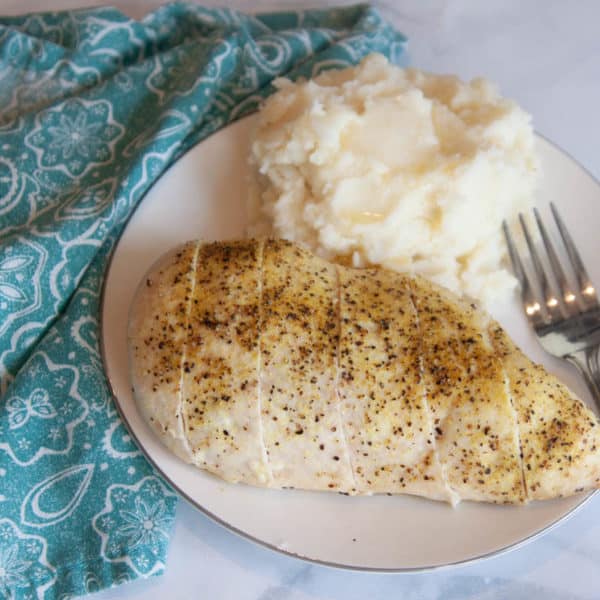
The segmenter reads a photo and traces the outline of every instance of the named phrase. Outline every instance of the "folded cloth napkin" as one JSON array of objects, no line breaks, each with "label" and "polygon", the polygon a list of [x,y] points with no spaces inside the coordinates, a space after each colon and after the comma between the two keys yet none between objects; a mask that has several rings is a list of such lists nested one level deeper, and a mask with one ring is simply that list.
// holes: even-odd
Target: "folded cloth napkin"
[{"label": "folded cloth napkin", "polygon": [[366,6],[249,16],[226,9],[206,9],[193,4],[168,4],[138,22],[110,8],[0,18],[0,596],[12,598],[66,598],[163,571],[177,497],[144,459],[119,419],[104,377],[98,341],[99,294],[107,259],[129,216],[153,182],[193,144],[257,107],[276,76],[311,76],[323,69],[346,66],[377,50],[396,60],[405,38],[384,22],[375,10]]}]

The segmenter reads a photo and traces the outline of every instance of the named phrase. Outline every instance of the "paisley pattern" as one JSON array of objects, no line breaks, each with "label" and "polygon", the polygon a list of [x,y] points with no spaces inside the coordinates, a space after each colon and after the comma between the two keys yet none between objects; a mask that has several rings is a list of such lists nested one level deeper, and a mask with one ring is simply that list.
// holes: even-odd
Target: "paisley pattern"
[{"label": "paisley pattern", "polygon": [[138,22],[110,8],[0,18],[0,598],[67,598],[163,571],[177,497],[155,474],[119,420],[103,374],[98,337],[99,296],[108,257],[125,224],[148,188],[178,157],[203,138],[254,109],[271,90],[274,77],[309,77],[322,70],[354,64],[369,52],[380,51],[395,60],[402,50],[404,38],[382,20],[376,11],[366,6],[249,16],[231,10],[178,3],[164,6]]},{"label": "paisley pattern", "polygon": [[[90,483],[95,466],[91,463],[70,467],[43,480],[33,487],[28,493],[21,506],[21,523],[34,527],[46,527],[54,525],[70,516],[85,495]],[[67,495],[63,492],[69,487],[73,488]]]}]

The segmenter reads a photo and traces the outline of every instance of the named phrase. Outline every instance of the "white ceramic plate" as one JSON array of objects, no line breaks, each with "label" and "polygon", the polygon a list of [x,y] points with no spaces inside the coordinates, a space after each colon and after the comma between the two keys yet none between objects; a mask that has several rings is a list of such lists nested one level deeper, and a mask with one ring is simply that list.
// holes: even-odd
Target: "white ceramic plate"
[{"label": "white ceramic plate", "polygon": [[[105,283],[102,312],[102,341],[105,366],[119,409],[131,432],[152,463],[183,497],[215,520],[250,539],[294,556],[331,565],[365,570],[402,571],[430,569],[486,557],[521,544],[566,518],[590,496],[579,496],[520,507],[507,507],[466,502],[454,509],[447,505],[411,497],[352,497],[316,492],[262,490],[223,482],[180,461],[163,447],[136,411],[128,375],[126,333],[128,311],[137,283],[156,258],[175,245],[190,239],[229,239],[243,236],[245,224],[246,158],[252,116],[227,127],[192,149],[153,186],[130,221],[114,253]],[[570,158],[539,136],[537,142],[544,169],[538,203],[545,213],[548,202],[554,201],[562,212],[582,252],[594,280],[600,282],[600,263],[593,260],[600,250],[597,225],[600,221],[600,185]],[[495,314],[511,335],[532,358],[544,364],[583,397],[588,394],[572,369],[543,354],[529,330],[516,300]]]}]

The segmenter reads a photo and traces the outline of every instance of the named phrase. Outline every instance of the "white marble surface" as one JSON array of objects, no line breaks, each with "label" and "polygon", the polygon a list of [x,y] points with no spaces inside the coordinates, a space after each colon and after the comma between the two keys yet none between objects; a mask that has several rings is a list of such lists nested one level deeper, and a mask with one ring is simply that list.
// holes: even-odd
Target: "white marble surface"
[{"label": "white marble surface", "polygon": [[[522,549],[469,566],[417,575],[381,575],[346,572],[308,564],[268,551],[232,534],[181,502],[169,554],[167,574],[159,578],[136,582],[94,596],[99,600],[170,599],[309,600],[400,598],[404,600],[514,600],[543,598],[547,600],[590,600],[600,598],[600,494],[570,520]],[[412,65],[434,71],[457,73],[466,79],[481,74],[498,82],[504,94],[514,98],[533,115],[536,129],[562,147],[600,179],[600,120],[597,114],[600,104],[600,2],[596,0],[497,0],[482,2],[478,0],[388,0],[375,2],[385,15],[410,38],[409,53]],[[98,4],[98,0],[0,0],[0,12],[14,14],[30,11]],[[284,7],[317,6],[320,2],[255,0],[227,3],[243,10],[267,10]],[[138,17],[159,4],[155,0],[123,0],[114,3],[130,15]]]}]

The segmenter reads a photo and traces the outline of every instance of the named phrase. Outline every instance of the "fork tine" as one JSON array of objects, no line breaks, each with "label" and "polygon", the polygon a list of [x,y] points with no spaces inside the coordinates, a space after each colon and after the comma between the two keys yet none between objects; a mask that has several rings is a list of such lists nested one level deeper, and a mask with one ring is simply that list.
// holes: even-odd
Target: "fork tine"
[{"label": "fork tine", "polygon": [[587,300],[596,300],[596,296],[595,289],[587,272],[577,249],[567,229],[554,204],[552,202],[550,205],[552,213],[568,255],[569,259],[574,271],[581,294]]},{"label": "fork tine", "polygon": [[525,308],[526,313],[529,319],[538,321],[541,317],[540,311],[541,307],[540,303],[536,298],[531,284],[518,253],[517,249],[510,232],[507,222],[505,220],[502,225],[513,269],[519,281],[521,288],[521,293]]},{"label": "fork tine", "polygon": [[533,266],[537,281],[542,293],[545,312],[547,314],[555,309],[557,305],[555,296],[552,291],[549,281],[538,253],[536,249],[524,218],[523,214],[519,214],[519,219],[525,238],[530,255],[532,260]]},{"label": "fork tine", "polygon": [[531,287],[519,256],[514,242],[510,233],[507,222],[504,220],[502,225],[505,237],[513,270],[515,273],[520,283],[522,288]]},{"label": "fork tine", "polygon": [[575,297],[570,290],[568,282],[563,269],[544,225],[542,221],[538,210],[534,206],[533,210],[537,226],[541,236],[545,250],[549,260],[552,274],[560,290],[557,301],[566,317],[571,311],[569,310],[573,305]]}]

